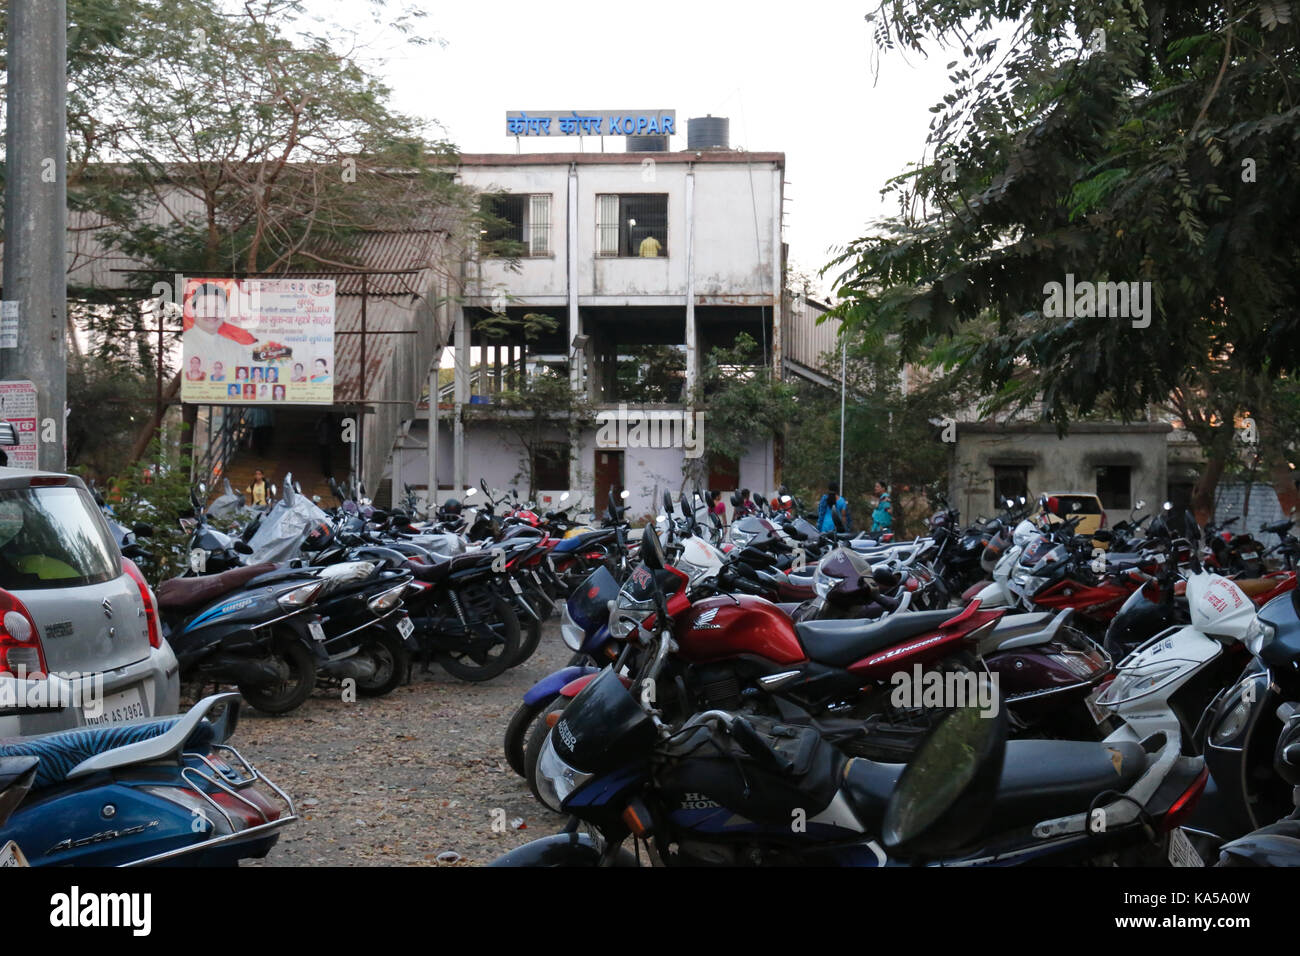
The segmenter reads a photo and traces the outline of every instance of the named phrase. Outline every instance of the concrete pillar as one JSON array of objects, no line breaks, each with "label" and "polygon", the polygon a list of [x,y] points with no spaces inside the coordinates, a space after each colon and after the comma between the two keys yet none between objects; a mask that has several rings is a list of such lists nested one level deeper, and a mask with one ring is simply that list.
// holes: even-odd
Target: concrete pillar
[{"label": "concrete pillar", "polygon": [[692,407],[700,362],[695,312],[694,269],[694,241],[695,225],[694,202],[695,179],[692,164],[688,167],[685,194],[686,242],[685,341],[686,351],[685,385],[686,389],[686,405]]},{"label": "concrete pillar", "polygon": [[[568,313],[568,340],[567,351],[569,356],[571,388],[575,394],[581,393],[584,386],[580,367],[586,358],[572,347],[574,339],[583,332],[579,307],[579,291],[578,264],[579,259],[578,190],[578,175],[577,164],[571,164],[569,171],[566,213],[566,229]],[[580,500],[583,494],[577,430],[571,422],[568,430],[570,440],[569,489],[571,494]]]},{"label": "concrete pillar", "polygon": [[461,303],[455,303],[451,306],[454,331],[455,364],[453,430],[453,450],[454,494],[463,491],[466,484],[466,470],[463,410],[469,399],[470,353],[470,337],[469,320]]}]

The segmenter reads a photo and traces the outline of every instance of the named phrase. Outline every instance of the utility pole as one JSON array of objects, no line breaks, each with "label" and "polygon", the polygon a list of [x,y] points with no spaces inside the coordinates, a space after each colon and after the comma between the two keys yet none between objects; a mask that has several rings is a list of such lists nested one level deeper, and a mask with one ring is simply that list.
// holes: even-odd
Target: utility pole
[{"label": "utility pole", "polygon": [[[6,148],[7,178],[5,189],[4,301],[17,304],[16,347],[0,347],[0,379],[32,381],[36,387],[38,460],[41,469],[64,471],[66,460],[66,0],[10,0],[7,45],[8,74]],[[13,346],[13,338],[0,335],[0,346]]]}]

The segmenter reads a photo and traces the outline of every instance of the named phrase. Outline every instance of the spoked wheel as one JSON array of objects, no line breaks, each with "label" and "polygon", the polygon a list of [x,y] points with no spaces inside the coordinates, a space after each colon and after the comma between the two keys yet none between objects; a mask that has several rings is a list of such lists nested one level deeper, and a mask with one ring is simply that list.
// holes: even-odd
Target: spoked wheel
[{"label": "spoked wheel", "polygon": [[317,662],[311,652],[298,640],[288,640],[281,643],[275,650],[275,660],[282,674],[282,679],[273,683],[253,685],[243,684],[238,685],[239,692],[250,705],[266,714],[282,714],[292,711],[305,702],[315,687]]},{"label": "spoked wheel", "polygon": [[468,632],[462,630],[456,634],[444,634],[440,641],[442,648],[434,655],[440,665],[458,679],[476,682],[488,680],[498,676],[515,663],[519,653],[521,636],[519,622],[512,607],[503,597],[494,595],[491,601],[491,620],[471,621]]}]

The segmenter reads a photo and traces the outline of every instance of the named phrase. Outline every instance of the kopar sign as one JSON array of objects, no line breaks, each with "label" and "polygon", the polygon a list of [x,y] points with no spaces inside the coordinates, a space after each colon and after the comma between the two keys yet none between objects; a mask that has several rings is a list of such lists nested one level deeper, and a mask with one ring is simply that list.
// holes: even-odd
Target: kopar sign
[{"label": "kopar sign", "polygon": [[511,111],[506,114],[507,136],[660,135],[675,134],[675,110],[592,110],[588,111],[531,112]]},{"label": "kopar sign", "polygon": [[333,400],[334,360],[335,282],[323,279],[188,279],[183,282],[183,350],[182,401],[189,403],[218,404],[331,404]]}]

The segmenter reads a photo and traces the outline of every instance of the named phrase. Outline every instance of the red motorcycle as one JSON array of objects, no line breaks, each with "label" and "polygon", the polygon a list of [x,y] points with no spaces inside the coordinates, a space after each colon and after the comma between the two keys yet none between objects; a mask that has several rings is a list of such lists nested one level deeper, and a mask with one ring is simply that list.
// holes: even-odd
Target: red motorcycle
[{"label": "red motorcycle", "polygon": [[[1018,730],[1032,725],[1069,735],[1085,728],[1086,709],[1067,706],[1072,699],[1082,701],[1110,670],[1110,660],[1100,648],[1068,625],[1069,613],[1009,615],[1003,610],[983,610],[977,601],[959,609],[896,613],[877,621],[823,620],[795,623],[774,604],[753,595],[722,595],[691,601],[686,574],[669,565],[655,571],[641,563],[624,583],[607,624],[612,644],[621,644],[615,668],[635,672],[634,657],[655,629],[654,579],[665,596],[675,647],[653,690],[656,706],[672,719],[683,718],[702,709],[751,709],[788,719],[810,717],[848,753],[904,761],[945,705],[901,697],[896,691],[905,684],[932,684],[929,674],[974,674],[985,668],[995,676]],[[565,684],[551,711],[555,714],[595,676],[594,671]]]}]

